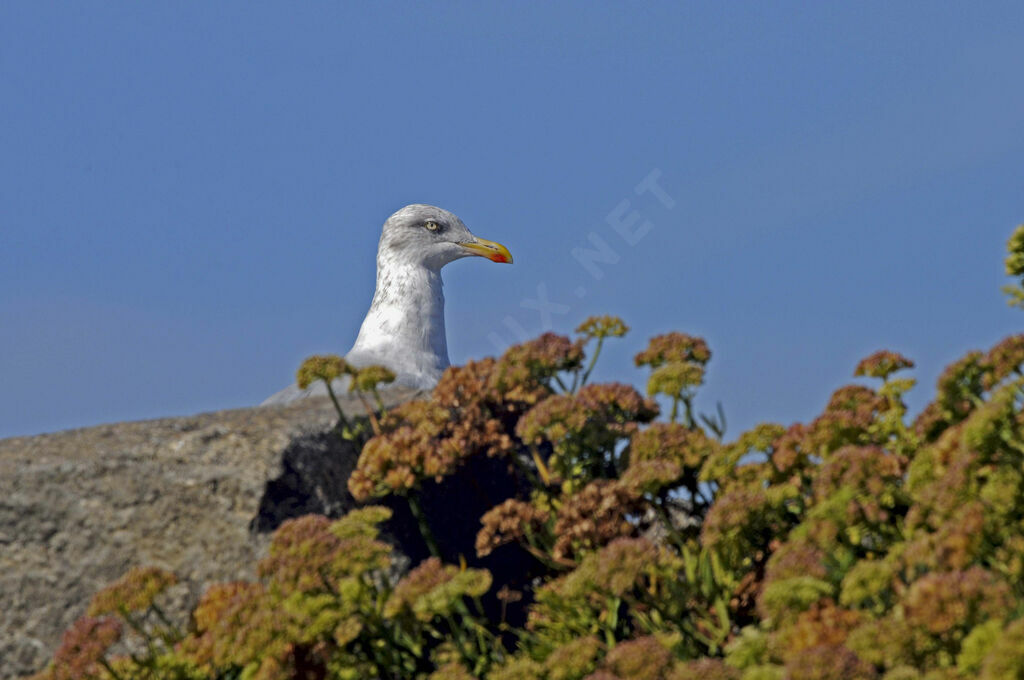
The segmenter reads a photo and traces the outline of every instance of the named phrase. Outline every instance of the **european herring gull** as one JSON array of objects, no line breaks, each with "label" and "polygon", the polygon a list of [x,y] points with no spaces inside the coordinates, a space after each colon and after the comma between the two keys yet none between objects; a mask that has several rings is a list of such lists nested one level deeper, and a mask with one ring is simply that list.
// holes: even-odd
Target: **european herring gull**
[{"label": "european herring gull", "polygon": [[[444,315],[444,300],[440,270],[448,263],[467,256],[481,256],[500,263],[512,263],[512,256],[504,245],[474,236],[460,219],[450,212],[431,205],[413,204],[398,210],[384,223],[378,248],[376,288],[368,313],[363,321],[354,345],[344,358],[357,367],[375,364],[387,366],[397,374],[396,383],[423,389],[431,389],[449,365]],[[303,391],[294,384],[264,400],[264,404],[286,403],[316,394],[326,394],[326,387],[319,381]],[[344,388],[343,381],[336,381],[336,391]]]}]

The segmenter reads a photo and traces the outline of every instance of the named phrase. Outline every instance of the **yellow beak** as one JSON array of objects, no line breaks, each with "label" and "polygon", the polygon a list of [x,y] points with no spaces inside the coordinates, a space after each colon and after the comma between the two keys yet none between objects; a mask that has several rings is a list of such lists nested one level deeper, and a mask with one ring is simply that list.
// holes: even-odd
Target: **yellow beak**
[{"label": "yellow beak", "polygon": [[513,259],[509,251],[504,245],[481,238],[475,237],[474,241],[459,243],[460,246],[474,255],[485,257],[495,262],[502,263],[512,263]]}]

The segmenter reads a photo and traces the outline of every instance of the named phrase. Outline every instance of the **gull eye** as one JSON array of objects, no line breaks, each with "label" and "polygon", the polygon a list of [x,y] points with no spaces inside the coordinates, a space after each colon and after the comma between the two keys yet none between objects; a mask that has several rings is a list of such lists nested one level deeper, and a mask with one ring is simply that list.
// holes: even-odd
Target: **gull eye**
[{"label": "gull eye", "polygon": [[441,231],[441,226],[437,222],[433,221],[427,221],[424,225],[425,229],[431,232],[435,233]]}]

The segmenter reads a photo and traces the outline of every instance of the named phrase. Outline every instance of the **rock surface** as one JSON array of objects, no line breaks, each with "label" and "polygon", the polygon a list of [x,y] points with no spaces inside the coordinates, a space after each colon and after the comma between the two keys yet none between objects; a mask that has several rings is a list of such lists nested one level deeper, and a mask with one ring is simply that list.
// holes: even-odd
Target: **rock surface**
[{"label": "rock surface", "polygon": [[[183,581],[178,609],[183,613],[210,582],[252,578],[271,531],[285,519],[313,512],[337,517],[354,505],[345,485],[359,452],[331,431],[337,417],[329,400],[318,396],[283,406],[268,406],[141,422],[114,424],[44,435],[0,440],[0,678],[14,678],[39,670],[53,654],[64,629],[83,613],[92,595],[133,566],[154,565],[174,571]],[[416,397],[415,390],[396,388],[385,392],[386,401],[393,404]],[[346,413],[362,414],[362,406],[352,398],[341,400]]]}]

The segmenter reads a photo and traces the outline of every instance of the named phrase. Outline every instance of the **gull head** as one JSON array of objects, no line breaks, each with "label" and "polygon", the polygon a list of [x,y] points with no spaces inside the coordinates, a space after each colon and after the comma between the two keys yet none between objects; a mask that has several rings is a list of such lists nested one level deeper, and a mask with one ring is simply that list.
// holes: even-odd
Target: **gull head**
[{"label": "gull head", "polygon": [[500,244],[475,236],[456,215],[439,207],[413,203],[392,214],[384,224],[379,246],[378,256],[396,264],[419,265],[436,272],[450,262],[467,256],[481,256],[500,263],[512,263],[512,257],[507,248]]}]

